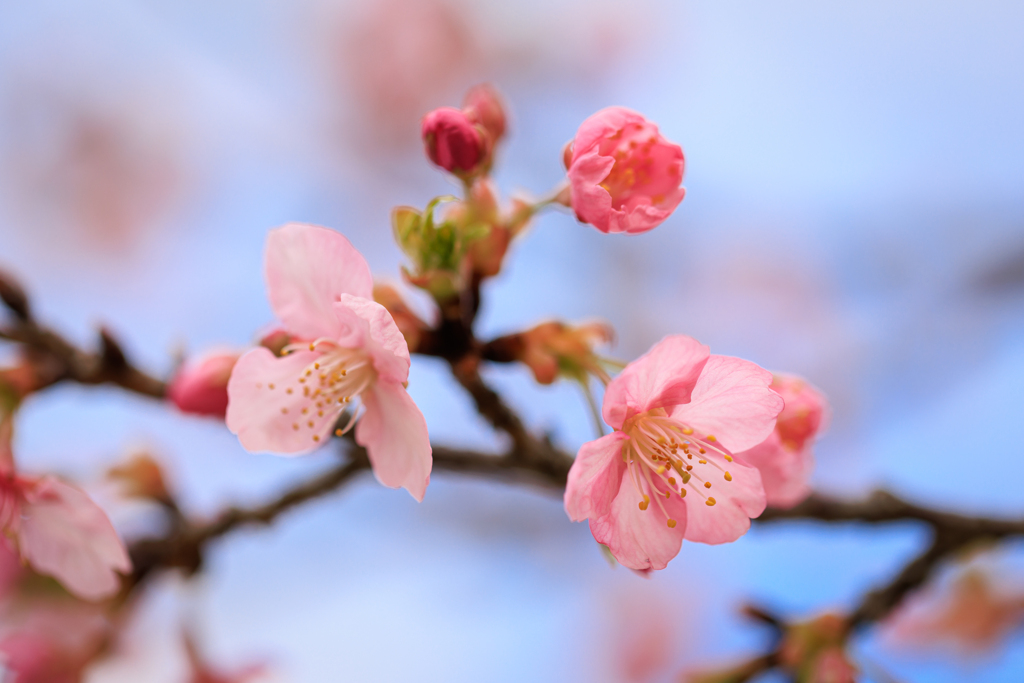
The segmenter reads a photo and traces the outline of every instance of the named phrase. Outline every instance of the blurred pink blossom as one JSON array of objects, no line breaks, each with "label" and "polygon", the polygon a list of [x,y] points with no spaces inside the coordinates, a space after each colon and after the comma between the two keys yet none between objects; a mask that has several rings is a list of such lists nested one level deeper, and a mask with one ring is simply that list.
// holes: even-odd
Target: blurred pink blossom
[{"label": "blurred pink blossom", "polygon": [[731,455],[764,441],[783,407],[783,399],[769,389],[771,374],[747,360],[709,354],[708,348],[690,337],[679,335],[667,337],[630,365],[606,387],[603,409],[604,420],[617,431],[582,446],[570,471],[564,500],[568,515],[575,521],[589,520],[595,540],[606,545],[622,565],[636,570],[661,569],[678,553],[683,539],[713,544],[734,541],[748,530],[751,518],[760,514],[765,506],[765,495],[758,470]]},{"label": "blurred pink blossom", "polygon": [[353,19],[347,17],[332,60],[341,77],[342,85],[337,94],[347,103],[354,102],[357,107],[359,138],[354,142],[372,147],[374,157],[379,156],[383,147],[399,145],[410,138],[406,137],[424,111],[437,102],[437,96],[464,82],[472,65],[480,63],[484,55],[475,37],[476,27],[456,4],[445,0],[383,0],[363,5],[364,13]]},{"label": "blurred pink blossom", "polygon": [[117,572],[126,573],[132,569],[126,549],[103,510],[82,491],[52,477],[28,478],[16,476],[10,444],[11,434],[11,418],[0,421],[0,527],[5,537],[3,541],[14,546],[22,558],[38,573],[54,577],[75,595],[87,600],[97,600],[112,596],[120,587],[120,579]]},{"label": "blurred pink blossom", "polygon": [[[377,479],[387,487],[405,487],[416,499],[421,501],[429,481],[432,459],[425,419],[404,388],[411,364],[407,343],[386,308],[372,300],[373,281],[366,261],[343,235],[322,227],[292,223],[269,232],[265,264],[270,304],[294,340],[303,340],[286,347],[286,355],[279,357],[264,347],[251,350],[238,360],[228,385],[227,425],[247,450],[294,454],[310,452],[334,431],[339,435],[355,424],[355,440],[366,448]],[[346,409],[352,409],[348,426],[335,430],[335,423]],[[351,401],[359,398],[359,411]]]},{"label": "blurred pink blossom", "polygon": [[102,606],[84,603],[65,595],[58,597],[33,593],[4,606],[0,626],[0,661],[7,672],[13,674],[13,683],[80,683],[85,667],[101,654],[113,631],[111,622]]},{"label": "blurred pink blossom", "polygon": [[768,504],[779,507],[793,507],[811,493],[808,481],[814,464],[811,443],[827,424],[828,404],[822,393],[800,377],[775,374],[770,388],[785,399],[785,406],[778,416],[775,429],[764,442],[738,455],[760,470],[765,489]]},{"label": "blurred pink blossom", "polygon": [[571,204],[579,219],[606,233],[642,233],[660,225],[675,209],[685,196],[685,188],[680,187],[684,170],[684,155],[680,146],[665,139],[659,132],[657,126],[635,111],[622,107],[609,107],[594,114],[582,123],[570,147],[566,149],[565,159],[571,190]]},{"label": "blurred pink blossom", "polygon": [[1024,625],[1024,592],[1019,587],[1011,588],[999,585],[988,572],[977,567],[969,567],[948,584],[928,591],[911,599],[892,616],[886,625],[886,638],[897,647],[915,649],[952,646],[961,653],[974,654],[993,649],[1010,632]]}]

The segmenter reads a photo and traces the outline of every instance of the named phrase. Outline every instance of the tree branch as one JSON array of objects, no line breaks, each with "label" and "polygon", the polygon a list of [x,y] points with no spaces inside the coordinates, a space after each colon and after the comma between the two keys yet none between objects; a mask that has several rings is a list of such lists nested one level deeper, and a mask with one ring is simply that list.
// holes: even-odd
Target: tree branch
[{"label": "tree branch", "polygon": [[18,318],[12,326],[0,328],[0,339],[20,344],[32,354],[33,366],[39,375],[36,390],[64,381],[72,381],[85,385],[114,384],[132,392],[154,398],[163,398],[166,394],[167,386],[163,381],[147,374],[133,365],[117,341],[107,329],[101,329],[99,335],[99,351],[92,353],[79,349],[56,332],[40,326],[30,318]]}]

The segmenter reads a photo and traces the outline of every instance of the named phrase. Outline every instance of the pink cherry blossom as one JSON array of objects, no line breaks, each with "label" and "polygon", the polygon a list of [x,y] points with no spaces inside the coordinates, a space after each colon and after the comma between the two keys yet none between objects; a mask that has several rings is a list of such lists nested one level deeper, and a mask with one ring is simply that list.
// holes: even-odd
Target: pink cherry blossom
[{"label": "pink cherry blossom", "polygon": [[449,107],[441,107],[424,116],[421,126],[421,132],[427,155],[433,163],[452,173],[466,173],[474,170],[486,155],[487,143],[480,131],[465,112]]},{"label": "pink cherry blossom", "polygon": [[10,417],[0,422],[0,527],[7,543],[38,573],[54,577],[71,592],[85,600],[97,600],[112,596],[120,587],[119,573],[131,571],[131,564],[124,546],[103,510],[82,491],[52,477],[30,478],[17,476],[13,468],[10,444]]},{"label": "pink cherry blossom", "polygon": [[[387,487],[405,487],[418,501],[423,499],[433,461],[425,419],[405,389],[411,361],[406,341],[388,311],[372,299],[372,280],[367,262],[342,235],[322,227],[292,223],[271,231],[267,242],[265,268],[271,306],[294,342],[280,358],[266,348],[255,348],[239,358],[228,385],[229,402],[226,423],[247,450],[292,455],[306,453],[320,445],[333,432],[342,434],[354,425],[356,442],[366,447],[376,478]],[[335,424],[347,409],[352,417],[344,427],[335,430]]]},{"label": "pink cherry blossom", "polygon": [[232,370],[240,355],[238,352],[225,351],[210,353],[186,363],[174,376],[168,389],[168,398],[183,412],[224,418],[228,402],[227,386]]},{"label": "pink cherry blossom", "polygon": [[642,233],[660,225],[675,209],[685,196],[685,188],[680,187],[684,170],[684,155],[680,146],[665,139],[659,132],[657,126],[635,111],[622,107],[609,107],[596,113],[584,121],[567,151],[565,159],[571,190],[571,205],[580,221],[588,223],[605,233]]},{"label": "pink cherry blossom", "polygon": [[777,418],[775,430],[760,444],[738,455],[760,470],[769,505],[786,508],[794,506],[809,495],[810,487],[808,482],[814,462],[811,446],[816,436],[825,429],[828,415],[827,401],[821,392],[799,377],[776,374],[770,387],[784,399],[786,405]]},{"label": "pink cherry blossom", "polygon": [[608,546],[617,561],[634,570],[662,569],[679,551],[683,539],[714,544],[734,541],[746,532],[752,519],[765,509],[765,494],[758,470],[735,455],[763,441],[774,427],[776,417],[783,407],[783,399],[769,388],[771,373],[746,360],[709,354],[708,348],[688,336],[669,336],[629,366],[606,387],[603,408],[604,420],[616,431],[582,446],[569,474],[565,497],[566,512],[573,521],[589,520],[594,539]]}]

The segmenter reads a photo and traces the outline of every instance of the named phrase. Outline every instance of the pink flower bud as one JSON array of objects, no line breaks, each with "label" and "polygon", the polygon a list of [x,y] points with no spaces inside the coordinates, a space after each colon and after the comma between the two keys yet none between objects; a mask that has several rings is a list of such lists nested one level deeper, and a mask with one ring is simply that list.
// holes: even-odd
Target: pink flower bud
[{"label": "pink flower bud", "polygon": [[492,145],[498,142],[504,134],[506,129],[506,117],[502,100],[497,90],[489,84],[476,85],[468,91],[463,103],[463,110],[471,122],[480,125],[490,136]]},{"label": "pink flower bud", "polygon": [[427,114],[422,121],[422,136],[427,154],[432,162],[451,173],[464,174],[474,171],[485,158],[487,145],[480,131],[465,112],[449,107],[441,107]]},{"label": "pink flower bud", "polygon": [[236,352],[222,352],[207,355],[198,360],[186,363],[178,372],[173,379],[168,390],[168,398],[183,412],[224,418],[228,403],[227,385],[235,364],[240,354]]},{"label": "pink flower bud", "polygon": [[589,117],[580,127],[570,148],[566,148],[563,154],[571,187],[571,201],[578,218],[605,233],[640,233],[652,229],[663,222],[683,199],[686,189],[680,186],[684,169],[684,155],[680,146],[667,140],[660,134],[656,125],[646,120],[641,114],[623,107],[608,107]]}]

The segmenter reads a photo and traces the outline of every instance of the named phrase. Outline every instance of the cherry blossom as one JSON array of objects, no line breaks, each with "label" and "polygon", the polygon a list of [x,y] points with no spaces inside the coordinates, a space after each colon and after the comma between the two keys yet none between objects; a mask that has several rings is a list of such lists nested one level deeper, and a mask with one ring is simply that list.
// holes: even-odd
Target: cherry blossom
[{"label": "cherry blossom", "polygon": [[132,568],[126,549],[103,510],[82,491],[51,476],[36,478],[23,477],[16,474],[11,450],[12,420],[9,416],[0,421],[0,527],[8,544],[37,572],[57,579],[71,592],[85,600],[99,600],[113,595],[121,587],[118,572],[127,574]]},{"label": "cherry blossom", "polygon": [[[264,264],[271,306],[293,341],[280,357],[262,346],[248,352],[238,360],[228,385],[229,402],[226,423],[247,450],[292,455],[307,453],[322,444],[330,434],[341,435],[354,426],[356,442],[366,447],[376,478],[387,487],[405,487],[416,499],[421,501],[429,481],[432,459],[425,419],[405,389],[411,363],[407,343],[387,310],[372,300],[373,283],[366,261],[345,237],[329,229],[305,224],[288,224],[269,233]],[[340,427],[335,424],[346,411],[350,418]]]},{"label": "cherry blossom", "polygon": [[584,121],[572,142],[565,150],[565,163],[571,188],[571,205],[580,221],[588,223],[605,233],[642,233],[660,225],[675,209],[685,196],[685,188],[680,187],[684,170],[684,155],[680,146],[665,139],[659,132],[657,126],[635,111],[622,107],[609,107],[594,114]]},{"label": "cherry blossom", "polygon": [[565,498],[566,511],[573,521],[589,520],[594,539],[606,545],[622,565],[637,570],[662,569],[678,553],[683,539],[712,544],[730,542],[743,535],[765,507],[765,494],[758,470],[735,455],[763,441],[774,428],[776,417],[783,407],[783,399],[769,388],[771,373],[746,360],[709,354],[708,348],[690,337],[678,335],[665,338],[639,359],[630,364],[606,388],[602,417],[616,431],[582,446],[569,474]]},{"label": "cherry blossom", "polygon": [[775,374],[770,388],[784,398],[785,406],[777,419],[775,430],[760,444],[738,455],[760,470],[769,505],[786,508],[791,507],[803,500],[811,491],[808,481],[814,464],[813,452],[811,446],[816,436],[825,429],[828,419],[828,403],[821,392],[799,377]]}]

